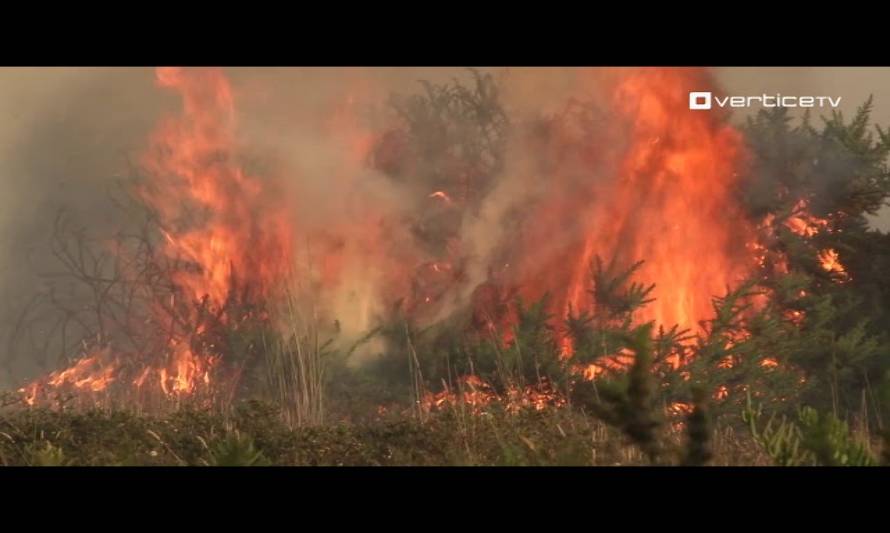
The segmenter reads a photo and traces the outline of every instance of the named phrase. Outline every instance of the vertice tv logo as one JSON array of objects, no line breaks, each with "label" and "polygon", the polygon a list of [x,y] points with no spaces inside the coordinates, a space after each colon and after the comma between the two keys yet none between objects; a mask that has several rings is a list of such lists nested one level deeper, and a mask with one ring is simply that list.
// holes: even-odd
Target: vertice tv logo
[{"label": "vertice tv logo", "polygon": [[756,96],[717,96],[710,92],[698,91],[689,93],[689,110],[711,110],[714,104],[720,107],[747,108],[757,105],[767,108],[785,107],[789,108],[838,107],[842,97],[820,96],[792,96],[777,94],[772,95],[764,94]]}]

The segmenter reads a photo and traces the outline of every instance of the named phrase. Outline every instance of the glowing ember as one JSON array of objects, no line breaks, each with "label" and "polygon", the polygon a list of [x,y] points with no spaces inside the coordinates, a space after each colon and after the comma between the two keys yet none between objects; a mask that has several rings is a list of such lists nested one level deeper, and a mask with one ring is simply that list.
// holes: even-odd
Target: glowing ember
[{"label": "glowing ember", "polygon": [[668,406],[668,413],[677,416],[687,416],[693,412],[694,408],[692,404],[685,402],[674,402]]},{"label": "glowing ember", "polygon": [[785,221],[785,225],[792,231],[797,234],[806,237],[811,237],[822,231],[829,229],[829,220],[816,217],[809,213],[808,208],[808,202],[802,198],[795,205],[792,211],[792,215]]},{"label": "glowing ember", "polygon": [[446,386],[444,390],[435,394],[427,393],[421,401],[422,408],[427,411],[441,410],[446,408],[467,407],[475,414],[480,414],[487,408],[495,404],[501,406],[508,412],[516,412],[522,409],[544,410],[549,407],[557,407],[565,405],[565,399],[545,381],[535,385],[530,385],[523,388],[509,387],[505,394],[499,396],[489,384],[477,376],[472,374],[460,378],[456,392]]},{"label": "glowing ember", "polygon": [[[788,217],[784,223],[792,232],[803,237],[811,238],[821,233],[833,233],[830,219],[813,216],[809,211],[809,204],[805,199],[801,199],[795,205],[792,211],[792,215]],[[825,271],[833,274],[836,281],[840,282],[849,281],[849,275],[840,261],[838,252],[832,247],[818,251],[817,258],[820,265]]]},{"label": "glowing ember", "polygon": [[847,281],[849,277],[844,267],[840,262],[838,253],[833,249],[828,248],[819,252],[818,257],[821,267],[826,271],[837,275],[838,280]]},{"label": "glowing ember", "polygon": [[779,366],[779,364],[777,360],[773,358],[764,358],[760,363],[761,366],[765,368],[775,368]]},{"label": "glowing ember", "polygon": [[448,194],[442,191],[437,191],[429,195],[429,198],[432,198],[441,200],[447,204],[451,204],[452,200]]}]

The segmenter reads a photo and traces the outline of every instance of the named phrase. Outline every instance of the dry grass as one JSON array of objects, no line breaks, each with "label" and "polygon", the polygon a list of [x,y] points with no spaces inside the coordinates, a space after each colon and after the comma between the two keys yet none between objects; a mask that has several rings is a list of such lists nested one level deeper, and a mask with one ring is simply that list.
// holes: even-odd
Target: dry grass
[{"label": "dry grass", "polygon": [[325,393],[324,389],[327,352],[326,345],[321,342],[314,302],[300,297],[299,288],[290,288],[286,293],[283,305],[283,323],[280,335],[271,340],[265,339],[266,344],[264,351],[267,388],[278,405],[285,406],[282,412],[285,422],[291,427],[299,427],[324,424],[325,406]]}]

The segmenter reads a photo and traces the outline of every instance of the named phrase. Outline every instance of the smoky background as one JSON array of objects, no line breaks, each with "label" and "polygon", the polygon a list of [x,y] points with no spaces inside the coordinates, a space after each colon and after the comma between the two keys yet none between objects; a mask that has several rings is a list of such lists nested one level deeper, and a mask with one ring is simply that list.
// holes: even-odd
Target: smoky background
[{"label": "smoky background", "polygon": [[[48,245],[57,213],[64,209],[97,240],[109,235],[121,225],[121,216],[110,200],[117,183],[131,175],[152,130],[163,115],[177,111],[178,97],[157,87],[150,68],[1,68],[0,73],[0,313],[0,346],[9,353],[11,333],[24,306],[46,281],[42,275],[54,267]],[[276,174],[285,185],[298,183],[301,225],[323,225],[333,214],[369,204],[384,205],[394,213],[410,208],[402,192],[356,160],[343,159],[340,148],[362,138],[363,128],[388,121],[387,99],[392,93],[407,94],[420,90],[419,79],[441,84],[454,79],[469,80],[469,73],[463,68],[227,68],[235,94],[239,133],[258,173],[267,171]],[[873,122],[890,125],[890,68],[747,68],[726,67],[713,69],[724,90],[733,94],[789,94],[842,96],[841,111],[849,115],[870,96],[874,95]],[[505,105],[523,115],[553,113],[578,91],[582,70],[562,68],[482,68],[502,83]],[[12,385],[34,370],[34,362],[21,352],[0,373],[0,387]],[[363,116],[352,140],[338,137],[345,129],[335,122],[342,111],[346,117]],[[873,218],[874,227],[890,230],[890,211]],[[735,113],[733,121],[744,121],[745,113]],[[337,176],[357,176],[362,179],[341,179]]]}]

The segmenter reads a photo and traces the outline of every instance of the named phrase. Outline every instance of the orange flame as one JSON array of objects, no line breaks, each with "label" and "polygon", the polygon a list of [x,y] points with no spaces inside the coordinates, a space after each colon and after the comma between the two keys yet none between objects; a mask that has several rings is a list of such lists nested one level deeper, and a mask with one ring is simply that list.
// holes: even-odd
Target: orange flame
[{"label": "orange flame", "polygon": [[844,267],[840,262],[838,253],[834,249],[828,248],[830,249],[821,250],[818,255],[821,267],[826,271],[837,275],[839,280],[848,280],[849,276]]},{"label": "orange flame", "polygon": [[[137,194],[156,215],[163,238],[159,246],[160,256],[170,260],[175,296],[152,302],[158,323],[172,322],[165,353],[111,354],[109,347],[97,354],[87,354],[69,368],[22,388],[26,403],[34,404],[44,389],[68,388],[102,392],[128,367],[127,383],[139,391],[148,384],[156,384],[160,393],[170,396],[186,396],[211,385],[211,375],[221,356],[213,345],[196,349],[195,337],[206,332],[201,312],[211,311],[222,324],[236,324],[244,318],[243,312],[231,316],[227,306],[233,299],[255,304],[264,302],[286,278],[291,261],[291,227],[283,196],[268,188],[269,183],[247,173],[239,163],[233,95],[227,79],[219,69],[193,70],[158,68],[155,76],[160,87],[176,90],[182,99],[182,115],[165,119],[154,132],[142,161],[147,179],[137,187]],[[170,321],[171,307],[178,319]],[[176,302],[180,293],[184,302]]]},{"label": "orange flame", "polygon": [[19,390],[23,400],[28,405],[34,405],[39,401],[46,390],[54,390],[59,392],[82,393],[98,393],[106,390],[117,378],[120,363],[113,357],[110,347],[105,347],[88,353],[79,359],[71,366],[63,370],[53,372],[46,376],[27,385]]},{"label": "orange flame", "polygon": [[797,202],[792,210],[792,215],[786,219],[785,224],[790,230],[798,235],[806,237],[811,237],[824,230],[829,229],[829,222],[827,219],[816,217],[809,213],[808,208],[809,203],[806,199],[802,199]]},{"label": "orange flame", "polygon": [[[143,162],[152,179],[138,190],[146,203],[158,213],[166,238],[165,254],[172,259],[187,260],[198,266],[196,270],[178,272],[176,282],[196,300],[207,297],[216,308],[222,307],[236,283],[253,291],[257,297],[267,296],[271,288],[285,277],[291,256],[291,230],[285,207],[269,193],[264,182],[246,173],[237,160],[234,103],[228,81],[219,69],[188,71],[173,68],[161,68],[156,72],[159,86],[178,91],[183,100],[183,113],[181,117],[164,121],[153,136],[150,149]],[[206,219],[189,227],[188,218],[205,214]]]},{"label": "orange flame", "polygon": [[[555,310],[560,315],[596,306],[590,290],[589,268],[595,256],[627,266],[641,259],[645,262],[635,276],[640,283],[655,284],[654,302],[642,309],[637,318],[642,321],[652,320],[668,327],[677,324],[687,329],[712,316],[712,301],[756,267],[756,259],[733,243],[752,241],[753,229],[732,195],[743,156],[742,134],[722,121],[717,113],[688,110],[688,93],[712,85],[704,71],[681,69],[645,69],[624,74],[610,91],[614,120],[600,126],[607,130],[601,139],[592,139],[574,148],[589,177],[577,183],[578,168],[555,166],[551,176],[557,192],[542,200],[528,219],[535,221],[526,233],[531,259],[519,262],[525,296],[535,298],[548,291],[556,297]],[[554,153],[564,154],[573,137],[556,126]],[[558,247],[541,266],[539,257],[567,235],[582,234],[582,238]]]}]

